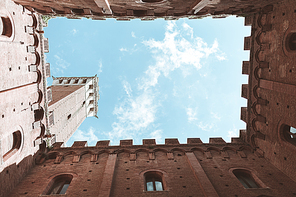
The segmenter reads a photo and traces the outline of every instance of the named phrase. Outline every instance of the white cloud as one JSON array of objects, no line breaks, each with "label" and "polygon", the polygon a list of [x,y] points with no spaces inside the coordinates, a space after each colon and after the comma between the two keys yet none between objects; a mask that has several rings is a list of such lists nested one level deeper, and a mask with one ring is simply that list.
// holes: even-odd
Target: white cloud
[{"label": "white cloud", "polygon": [[210,131],[214,126],[214,124],[213,123],[209,124],[201,122],[199,122],[198,127],[204,131]]},{"label": "white cloud", "polygon": [[125,91],[129,98],[131,95],[132,90],[130,84],[126,81],[125,80],[122,82],[123,86],[123,87]]},{"label": "white cloud", "polygon": [[162,130],[156,130],[150,134],[150,136],[151,138],[156,140],[156,143],[160,143],[163,142],[162,134]]},{"label": "white cloud", "polygon": [[188,118],[188,122],[192,122],[198,120],[197,116],[196,118],[197,114],[196,111],[191,108],[187,108],[186,111]]},{"label": "white cloud", "polygon": [[187,33],[188,36],[189,34],[192,39],[193,37],[193,28],[188,25],[188,24],[184,22],[182,26],[183,26],[184,29]]},{"label": "white cloud", "polygon": [[131,35],[133,38],[136,38],[135,34],[132,30]]},{"label": "white cloud", "polygon": [[211,114],[212,118],[216,119],[220,121],[221,119],[221,118],[218,114],[218,113],[211,112]]},{"label": "white cloud", "polygon": [[202,67],[201,60],[218,51],[218,43],[216,39],[211,47],[209,47],[208,44],[198,37],[193,38],[193,29],[187,24],[183,22],[183,29],[185,34],[189,33],[192,37],[190,40],[185,39],[181,31],[179,31],[177,26],[175,22],[168,21],[167,25],[164,40],[160,41],[157,41],[153,39],[143,41],[143,44],[150,48],[153,54],[156,61],[156,65],[151,65],[146,72],[146,75],[149,77],[144,78],[142,84],[139,85],[141,89],[149,88],[151,86],[155,86],[158,82],[158,78],[161,74],[167,77],[169,73],[179,68],[182,69],[183,73],[185,77],[190,74],[190,73],[186,67],[192,67],[198,70]]},{"label": "white cloud", "polygon": [[58,74],[60,74],[64,72],[64,70],[66,70],[70,65],[70,63],[69,63],[62,58],[58,55],[54,55],[55,63],[56,66],[52,68],[54,68],[53,70]]},{"label": "white cloud", "polygon": [[73,36],[79,31],[74,28],[71,32],[73,35]]},{"label": "white cloud", "polygon": [[[114,108],[113,113],[116,117],[116,119],[112,124],[112,131],[106,133],[108,138],[112,141],[115,140],[131,138],[135,138],[146,132],[150,129],[154,131],[149,135],[159,141],[162,139],[162,130],[155,128],[155,124],[159,107],[163,101],[167,99],[163,94],[159,98],[158,88],[159,78],[160,76],[169,77],[171,72],[177,69],[181,69],[184,77],[191,74],[192,69],[198,70],[202,67],[201,60],[207,58],[212,54],[217,55],[218,47],[218,41],[215,39],[211,47],[200,38],[193,36],[193,30],[188,24],[183,23],[182,27],[178,27],[175,22],[169,22],[167,24],[164,39],[159,41],[152,39],[143,41],[142,43],[149,48],[153,56],[154,63],[150,64],[142,76],[136,79],[137,83],[135,88],[127,80],[122,81],[122,87],[126,94]],[[209,130],[213,128],[213,124],[205,124],[199,121],[198,122],[197,108],[187,108],[186,111],[188,118],[188,122],[193,123],[203,130]],[[129,50],[123,47],[119,51],[127,51],[132,54],[133,49]],[[131,33],[132,37],[136,37],[133,31]],[[176,95],[176,90],[174,90],[174,95]],[[189,39],[186,38],[190,35]]]},{"label": "white cloud", "polygon": [[233,127],[231,130],[227,131],[228,135],[226,136],[229,137],[229,141],[231,141],[231,138],[234,137],[239,137],[238,132],[234,124]]},{"label": "white cloud", "polygon": [[125,51],[125,52],[129,51],[125,48],[122,48],[118,49],[122,52]]},{"label": "white cloud", "polygon": [[121,139],[134,138],[138,135],[142,133],[150,125],[155,121],[155,115],[157,106],[154,101],[154,95],[149,91],[142,92],[139,96],[135,96],[135,97],[130,94],[131,90],[129,86],[126,83],[123,85],[125,90],[129,96],[124,99],[119,105],[115,106],[114,111],[113,109],[113,114],[116,115],[117,121],[112,123],[112,131],[108,133],[108,136],[111,140],[116,139]]},{"label": "white cloud", "polygon": [[82,131],[78,129],[74,134],[72,138],[73,138],[74,141],[86,141],[90,144],[94,144],[99,140],[97,136],[95,135],[95,131],[93,127],[90,127],[88,131],[86,132]]},{"label": "white cloud", "polygon": [[101,61],[99,61],[98,66],[99,67],[97,73],[98,74],[100,74],[102,72],[102,68],[103,66]]},{"label": "white cloud", "polygon": [[226,60],[226,56],[227,55],[223,54],[218,55],[217,53],[216,58],[220,61]]}]

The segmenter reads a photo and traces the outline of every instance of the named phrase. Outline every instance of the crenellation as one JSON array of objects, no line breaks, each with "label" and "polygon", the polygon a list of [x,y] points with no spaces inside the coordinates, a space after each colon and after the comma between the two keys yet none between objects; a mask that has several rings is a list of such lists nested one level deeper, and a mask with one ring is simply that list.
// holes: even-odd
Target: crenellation
[{"label": "crenellation", "polygon": [[176,138],[172,139],[165,139],[165,145],[178,145],[179,143],[178,139],[174,139]]},{"label": "crenellation", "polygon": [[223,138],[219,137],[214,137],[216,138],[211,138],[209,139],[209,143],[211,144],[215,143],[213,144],[226,144],[226,143]]},{"label": "crenellation", "polygon": [[71,147],[78,148],[82,147],[86,147],[87,145],[87,141],[75,141],[72,145]]}]

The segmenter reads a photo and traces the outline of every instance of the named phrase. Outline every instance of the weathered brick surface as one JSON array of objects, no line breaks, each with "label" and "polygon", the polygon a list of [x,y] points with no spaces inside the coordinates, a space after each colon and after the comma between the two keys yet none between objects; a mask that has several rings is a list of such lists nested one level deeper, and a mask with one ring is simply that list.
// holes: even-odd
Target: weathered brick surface
[{"label": "weathered brick surface", "polygon": [[199,18],[205,16],[212,15],[218,18],[224,17],[227,15],[244,15],[244,14],[257,12],[265,6],[274,3],[281,1],[279,0],[264,0],[242,1],[225,0],[221,1],[215,0],[211,1],[203,0],[171,0],[157,1],[155,2],[147,0],[142,1],[126,0],[97,0],[93,1],[87,0],[57,1],[52,0],[42,1],[15,0],[16,3],[19,3],[27,7],[28,9],[35,10],[43,14],[52,15],[61,15],[70,18],[89,17],[95,19],[103,19],[107,17],[113,17],[119,20],[129,20],[135,18],[140,18],[144,20],[152,20],[156,18],[177,19],[181,17]]},{"label": "weathered brick surface", "polygon": [[[270,196],[292,196],[296,191],[296,183],[283,173],[263,158],[259,158],[253,152],[254,149],[242,142],[237,144],[226,143],[222,144],[206,143],[195,145],[188,144],[170,145],[155,145],[152,149],[144,145],[118,146],[110,146],[103,148],[97,146],[93,147],[68,147],[56,148],[45,155],[46,160],[32,169],[28,175],[9,196],[17,196],[26,193],[26,196],[37,196],[43,193],[51,179],[58,174],[68,173],[74,176],[65,196],[180,196],[241,196],[245,197],[265,195]],[[164,191],[152,192],[145,191],[144,173],[148,171],[157,171],[163,173],[164,179]],[[248,169],[256,176],[261,184],[262,188],[254,189],[245,189],[232,172],[233,169]],[[59,164],[54,163],[55,158],[54,154],[58,155],[62,158]],[[171,152],[174,160],[169,160],[167,156],[167,152]],[[97,161],[91,161],[92,155],[97,155]],[[149,156],[150,152],[155,155],[155,159],[151,160]],[[135,154],[135,160],[130,160],[131,154]],[[207,159],[206,152],[210,153],[212,157]],[[76,163],[77,156],[81,159]]]},{"label": "weathered brick surface", "polygon": [[258,13],[253,15],[252,29],[250,45],[249,82],[248,110],[247,131],[246,142],[250,143],[253,147],[258,147],[256,152],[264,157],[276,167],[287,175],[296,182],[296,169],[295,165],[296,159],[296,147],[284,139],[281,130],[281,125],[286,124],[296,128],[295,120],[296,114],[295,108],[296,104],[295,96],[296,84],[295,70],[296,52],[288,49],[288,44],[287,39],[290,33],[296,32],[296,25],[295,21],[296,13],[296,2],[291,0],[281,2]]}]

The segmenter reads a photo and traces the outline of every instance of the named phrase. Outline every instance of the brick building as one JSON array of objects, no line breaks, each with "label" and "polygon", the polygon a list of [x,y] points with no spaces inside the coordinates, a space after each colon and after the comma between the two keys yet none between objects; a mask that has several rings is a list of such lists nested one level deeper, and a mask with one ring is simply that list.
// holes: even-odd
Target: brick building
[{"label": "brick building", "polygon": [[[35,196],[61,194],[69,196],[234,196],[232,197],[296,196],[295,142],[296,124],[295,100],[296,90],[295,71],[296,51],[296,4],[295,0],[253,1],[234,0],[212,1],[149,0],[135,1],[128,0],[92,1],[42,1],[15,0],[18,5],[9,0],[0,1],[0,59],[5,61],[1,65],[0,98],[0,118],[1,122],[0,133],[0,181],[1,187],[0,196]],[[252,26],[251,35],[245,38],[244,50],[250,50],[250,59],[242,63],[242,73],[249,75],[249,83],[242,85],[242,97],[248,99],[248,105],[241,109],[241,119],[246,122],[246,129],[240,131],[240,138],[232,138],[232,143],[226,143],[220,138],[210,138],[209,143],[203,143],[197,138],[188,138],[187,144],[179,144],[178,139],[166,139],[164,144],[156,144],[154,139],[143,140],[143,145],[133,145],[132,140],[122,140],[119,146],[109,146],[109,141],[99,141],[95,147],[88,147],[86,142],[76,142],[70,147],[61,147],[86,116],[96,116],[97,109],[98,90],[96,77],[74,78],[55,78],[52,87],[47,88],[46,79],[49,75],[49,66],[44,59],[44,52],[48,51],[48,41],[43,38],[42,21],[39,13],[60,16],[66,16],[70,18],[89,17],[96,19],[112,17],[122,20],[137,18],[148,20],[160,17],[168,19],[175,19],[180,17],[199,18],[211,15],[215,17],[223,17],[230,14],[245,16],[245,25]],[[64,102],[72,103],[71,107],[62,110],[59,105]],[[67,130],[62,135],[61,130]]]}]

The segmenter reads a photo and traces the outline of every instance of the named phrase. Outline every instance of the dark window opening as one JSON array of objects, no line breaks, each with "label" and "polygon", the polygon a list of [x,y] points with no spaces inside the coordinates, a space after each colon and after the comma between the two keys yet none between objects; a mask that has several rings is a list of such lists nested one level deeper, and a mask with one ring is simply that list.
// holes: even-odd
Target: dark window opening
[{"label": "dark window opening", "polygon": [[74,82],[74,84],[78,84],[79,80],[77,78]]},{"label": "dark window opening", "polygon": [[283,125],[281,131],[283,136],[286,141],[296,146],[296,128],[292,127],[288,125]]},{"label": "dark window opening", "polygon": [[295,51],[296,49],[296,33],[291,33],[293,34],[288,35],[287,40],[288,43],[287,44],[288,48],[293,51]]},{"label": "dark window opening", "polygon": [[88,103],[91,104],[95,103],[94,102],[94,100],[92,100]]},{"label": "dark window opening", "polygon": [[70,84],[71,80],[67,80],[65,84]]},{"label": "dark window opening", "polygon": [[133,10],[134,17],[135,16],[147,16],[147,10]]},{"label": "dark window opening", "polygon": [[22,140],[21,132],[19,131],[15,131],[9,139],[13,138],[12,139],[12,145],[8,152],[5,153],[3,157],[4,162],[5,161],[18,151],[21,145],[21,138]]},{"label": "dark window opening", "polygon": [[71,114],[69,114],[67,118],[69,120],[71,118]]},{"label": "dark window opening", "polygon": [[236,169],[238,170],[234,170],[233,173],[245,188],[259,188],[261,187],[257,184],[252,175],[248,170]]},{"label": "dark window opening", "polygon": [[1,35],[8,36],[6,37],[11,37],[12,35],[12,25],[10,19],[7,17],[0,17],[1,18],[0,21],[0,31]]},{"label": "dark window opening", "polygon": [[56,177],[51,181],[51,185],[50,189],[46,193],[46,195],[61,194],[66,194],[66,192],[70,184],[73,177],[71,176],[73,175],[60,175]]},{"label": "dark window opening", "polygon": [[94,108],[90,108],[90,112],[95,110],[94,109]]},{"label": "dark window opening", "polygon": [[89,93],[89,96],[94,96],[94,93]]},{"label": "dark window opening", "polygon": [[44,111],[42,107],[40,109],[34,110],[34,114],[35,122],[38,121],[42,120],[44,116]]},{"label": "dark window opening", "polygon": [[85,105],[85,101],[83,101],[82,105]]},{"label": "dark window opening", "polygon": [[72,9],[72,12],[75,14],[79,15],[83,15],[84,14],[84,10],[82,9]]},{"label": "dark window opening", "polygon": [[63,81],[64,80],[59,80],[59,84],[61,84]]},{"label": "dark window opening", "polygon": [[87,81],[87,79],[84,79],[82,83],[86,83]]},{"label": "dark window opening", "polygon": [[93,85],[89,85],[89,89],[93,89]]},{"label": "dark window opening", "polygon": [[148,172],[144,174],[145,178],[145,186],[146,191],[163,191],[164,189],[163,185],[162,174],[158,172]]}]

